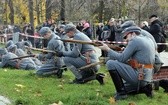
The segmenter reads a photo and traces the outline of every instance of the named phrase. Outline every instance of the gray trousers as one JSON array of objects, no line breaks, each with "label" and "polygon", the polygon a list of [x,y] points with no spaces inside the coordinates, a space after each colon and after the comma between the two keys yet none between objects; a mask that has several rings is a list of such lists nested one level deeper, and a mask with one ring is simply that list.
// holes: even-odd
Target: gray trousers
[{"label": "gray trousers", "polygon": [[55,62],[55,59],[50,59],[45,63],[47,64],[43,64],[37,71],[36,74],[39,76],[47,76],[57,73],[57,72],[64,64],[63,59],[62,58],[58,58]]},{"label": "gray trousers", "polygon": [[[67,67],[67,69],[68,67],[75,76],[75,78],[80,79],[82,78],[82,75],[78,69],[79,68],[87,65],[86,61],[87,60],[80,57],[75,58],[69,57],[64,57],[63,59],[65,64]],[[97,72],[99,68],[98,64],[97,66],[94,67],[95,72]],[[91,61],[92,63],[97,61],[98,60],[91,59]]]},{"label": "gray trousers", "polygon": [[132,67],[128,65],[123,63],[116,60],[108,60],[106,64],[108,70],[117,70],[119,74],[123,80],[124,84],[126,88],[126,91],[129,91],[138,89],[138,86],[141,87],[145,86],[147,83],[152,81],[152,77],[153,71],[152,69],[144,69],[144,80],[140,81],[138,79],[138,70],[133,69]]}]

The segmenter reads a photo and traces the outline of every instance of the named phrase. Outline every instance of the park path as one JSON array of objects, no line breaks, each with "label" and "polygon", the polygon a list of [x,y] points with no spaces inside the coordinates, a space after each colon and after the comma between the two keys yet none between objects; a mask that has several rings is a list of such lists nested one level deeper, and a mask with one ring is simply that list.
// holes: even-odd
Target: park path
[{"label": "park path", "polygon": [[10,105],[11,103],[9,99],[3,96],[0,96],[0,105]]}]

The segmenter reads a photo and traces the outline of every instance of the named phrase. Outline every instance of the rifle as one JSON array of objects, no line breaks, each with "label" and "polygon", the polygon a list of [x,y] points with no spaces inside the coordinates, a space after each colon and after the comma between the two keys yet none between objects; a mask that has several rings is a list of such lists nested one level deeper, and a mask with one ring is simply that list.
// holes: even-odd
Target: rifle
[{"label": "rifle", "polygon": [[14,58],[9,59],[9,60],[13,60],[25,58],[30,57],[34,57],[36,55],[25,55],[27,56],[23,56]]},{"label": "rifle", "polygon": [[51,50],[41,49],[30,47],[26,46],[25,48],[30,49],[37,51],[46,52],[50,53],[54,53],[55,55],[56,52]]},{"label": "rifle", "polygon": [[[89,44],[93,45],[97,47],[100,46],[102,46],[102,43],[98,42],[91,42],[79,40],[75,40],[65,39],[58,39],[64,42],[78,43],[81,44]],[[107,43],[110,48],[116,50],[117,51],[121,51],[123,49],[119,47],[108,43],[109,42],[104,42]]]},{"label": "rifle", "polygon": [[95,66],[104,62],[105,61],[99,61],[101,62],[97,62],[89,64],[85,66],[80,67],[79,70],[83,70],[93,66]]}]

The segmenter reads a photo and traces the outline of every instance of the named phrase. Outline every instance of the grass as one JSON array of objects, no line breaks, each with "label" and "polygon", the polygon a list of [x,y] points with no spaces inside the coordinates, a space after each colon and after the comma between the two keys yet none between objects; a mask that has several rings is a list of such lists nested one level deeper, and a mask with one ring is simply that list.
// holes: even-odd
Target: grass
[{"label": "grass", "polygon": [[[92,81],[88,83],[80,85],[74,84],[67,84],[74,79],[74,77],[70,71],[64,72],[63,77],[64,78],[59,79],[53,76],[54,77],[41,78],[34,75],[35,71],[29,71],[21,70],[9,69],[11,68],[0,69],[0,95],[4,96],[10,99],[12,103],[12,105],[166,105],[168,104],[167,99],[168,94],[167,93],[163,93],[163,89],[161,88],[160,87],[159,91],[154,91],[154,98],[150,99],[145,96],[144,94],[140,94],[133,96],[129,96],[127,99],[115,102],[113,99],[113,95],[115,94],[115,89],[111,79],[109,75],[104,66],[102,66],[100,70],[100,72],[104,72],[106,74],[105,79],[105,85],[101,85],[96,81]],[[165,51],[168,51],[168,47],[167,50]]]},{"label": "grass", "polygon": [[68,84],[68,82],[72,80],[74,78],[71,72],[69,71],[64,72],[63,78],[59,79],[53,76],[53,77],[42,78],[38,77],[34,74],[35,71],[16,70],[10,69],[0,69],[0,95],[7,97],[12,101],[12,105],[50,105],[54,103],[61,103],[58,105],[62,105],[61,102],[64,105],[117,105],[164,105],[168,104],[167,99],[168,94],[164,93],[162,88],[158,91],[153,92],[155,93],[153,100],[148,98],[143,94],[139,94],[134,96],[130,96],[125,100],[114,102],[113,98],[112,98],[115,92],[115,89],[111,79],[108,73],[105,69],[106,69],[103,65],[100,71],[100,72],[104,72],[106,74],[105,79],[105,85],[101,85],[96,81],[91,81],[85,84]]}]

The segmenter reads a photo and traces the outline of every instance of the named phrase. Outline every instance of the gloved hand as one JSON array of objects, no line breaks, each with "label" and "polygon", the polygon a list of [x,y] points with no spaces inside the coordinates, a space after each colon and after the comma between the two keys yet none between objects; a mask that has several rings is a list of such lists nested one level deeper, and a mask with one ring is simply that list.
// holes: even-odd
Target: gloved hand
[{"label": "gloved hand", "polygon": [[63,56],[63,52],[59,51],[57,51],[56,54],[57,57],[62,57]]}]

